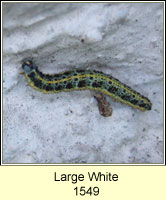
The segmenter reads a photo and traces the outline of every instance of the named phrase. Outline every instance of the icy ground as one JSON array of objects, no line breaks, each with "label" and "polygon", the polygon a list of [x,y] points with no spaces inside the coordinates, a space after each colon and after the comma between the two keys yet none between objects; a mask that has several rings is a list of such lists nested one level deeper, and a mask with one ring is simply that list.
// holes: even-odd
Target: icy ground
[{"label": "icy ground", "polygon": [[[3,163],[10,163],[163,163],[163,158],[163,3],[158,3],[3,3]],[[150,99],[153,105],[151,111],[142,112],[115,101],[107,97],[113,108],[113,116],[105,118],[99,114],[97,103],[91,91],[75,91],[67,93],[63,92],[56,94],[43,94],[29,87],[24,76],[20,75],[21,70],[21,61],[28,57],[33,57],[40,70],[46,73],[55,73],[76,68],[95,69],[112,75]]]}]

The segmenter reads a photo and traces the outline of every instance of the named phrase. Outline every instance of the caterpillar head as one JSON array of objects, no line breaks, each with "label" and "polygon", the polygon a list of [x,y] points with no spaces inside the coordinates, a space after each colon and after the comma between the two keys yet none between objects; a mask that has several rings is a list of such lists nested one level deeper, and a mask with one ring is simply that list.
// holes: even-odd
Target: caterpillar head
[{"label": "caterpillar head", "polygon": [[24,71],[24,73],[30,74],[36,67],[35,66],[33,62],[31,61],[33,60],[26,59],[28,60],[24,60],[22,66],[22,67]]}]

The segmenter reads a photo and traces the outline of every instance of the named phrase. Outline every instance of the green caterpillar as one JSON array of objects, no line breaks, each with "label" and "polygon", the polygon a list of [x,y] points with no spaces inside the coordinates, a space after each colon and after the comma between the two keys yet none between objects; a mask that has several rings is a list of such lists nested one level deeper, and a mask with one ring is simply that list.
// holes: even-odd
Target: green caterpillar
[{"label": "green caterpillar", "polygon": [[25,76],[30,86],[35,89],[44,93],[57,93],[62,91],[83,90],[93,90],[101,92],[117,100],[134,108],[140,109],[142,111],[151,110],[152,104],[149,99],[145,97],[128,86],[122,83],[117,79],[116,79],[110,75],[105,74],[99,71],[91,70],[86,70],[76,69],[72,71],[65,71],[61,73],[52,75],[48,74],[44,74],[38,70],[37,66],[31,60],[27,60],[23,62],[22,67],[24,71]]}]

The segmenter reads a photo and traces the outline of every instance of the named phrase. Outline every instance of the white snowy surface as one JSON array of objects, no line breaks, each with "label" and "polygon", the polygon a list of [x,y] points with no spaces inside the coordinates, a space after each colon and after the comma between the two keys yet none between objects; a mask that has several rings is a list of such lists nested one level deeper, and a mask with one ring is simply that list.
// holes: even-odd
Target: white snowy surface
[{"label": "white snowy surface", "polygon": [[[163,3],[157,3],[3,3],[3,163],[163,163],[163,158]],[[95,69],[112,75],[150,99],[152,103],[152,110],[144,112],[139,111],[121,103],[113,101],[107,96],[107,100],[111,103],[113,110],[112,116],[105,118],[99,114],[97,103],[91,91],[75,91],[67,93],[63,92],[55,94],[44,94],[37,91],[28,86],[25,77],[19,74],[22,70],[21,61],[28,57],[32,57],[40,70],[46,73],[55,73],[76,68]]]}]

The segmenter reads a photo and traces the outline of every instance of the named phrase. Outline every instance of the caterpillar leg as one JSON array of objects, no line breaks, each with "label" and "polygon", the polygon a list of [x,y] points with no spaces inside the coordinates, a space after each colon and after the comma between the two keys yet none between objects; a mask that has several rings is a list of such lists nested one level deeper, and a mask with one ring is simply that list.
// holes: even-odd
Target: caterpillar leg
[{"label": "caterpillar leg", "polygon": [[111,116],[112,114],[112,108],[109,103],[109,101],[108,103],[105,97],[102,93],[98,92],[97,91],[94,95],[94,96],[98,103],[98,106],[99,112],[102,116],[107,117]]}]

